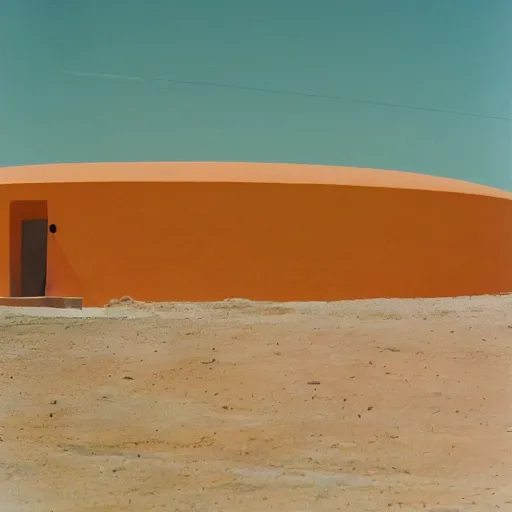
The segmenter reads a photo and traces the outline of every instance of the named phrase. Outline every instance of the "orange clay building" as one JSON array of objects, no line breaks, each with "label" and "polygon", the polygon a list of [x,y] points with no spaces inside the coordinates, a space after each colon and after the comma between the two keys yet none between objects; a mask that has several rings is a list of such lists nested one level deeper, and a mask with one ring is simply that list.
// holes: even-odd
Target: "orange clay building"
[{"label": "orange clay building", "polygon": [[465,182],[410,173],[304,165],[217,163],[113,163],[109,164],[72,164],[3,168],[0,189],[0,295],[4,297],[50,296],[55,297],[83,297],[85,306],[102,306],[114,297],[129,296],[142,301],[209,301],[235,297],[259,300],[288,301],[314,301],[384,297],[433,297],[512,292],[512,194]]}]

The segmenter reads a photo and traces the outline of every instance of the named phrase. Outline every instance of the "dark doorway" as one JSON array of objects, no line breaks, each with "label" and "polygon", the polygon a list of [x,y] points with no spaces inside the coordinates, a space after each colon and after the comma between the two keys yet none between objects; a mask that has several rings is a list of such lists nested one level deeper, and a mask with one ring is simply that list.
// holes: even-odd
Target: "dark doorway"
[{"label": "dark doorway", "polygon": [[47,251],[47,237],[48,223],[47,219],[22,220],[21,261],[21,296],[26,297],[39,297],[45,295],[46,283]]}]

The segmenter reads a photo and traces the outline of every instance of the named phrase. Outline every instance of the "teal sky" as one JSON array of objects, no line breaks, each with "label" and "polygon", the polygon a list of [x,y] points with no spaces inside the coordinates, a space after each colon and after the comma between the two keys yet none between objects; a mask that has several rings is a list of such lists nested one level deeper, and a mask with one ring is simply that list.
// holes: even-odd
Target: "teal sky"
[{"label": "teal sky", "polygon": [[396,169],[459,178],[512,190],[511,114],[512,110],[512,0],[0,0],[0,166],[56,162],[190,160],[290,162]]}]

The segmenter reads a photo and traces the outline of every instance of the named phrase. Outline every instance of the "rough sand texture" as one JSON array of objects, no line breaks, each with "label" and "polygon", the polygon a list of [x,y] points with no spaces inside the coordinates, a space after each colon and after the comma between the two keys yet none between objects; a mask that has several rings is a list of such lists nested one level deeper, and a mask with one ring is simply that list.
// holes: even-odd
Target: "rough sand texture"
[{"label": "rough sand texture", "polygon": [[229,511],[325,511],[512,510],[512,428],[511,388],[512,296],[453,299],[366,301],[323,304],[263,304],[237,300],[213,304],[126,304],[101,310],[67,311],[0,310],[1,367],[0,372],[0,512]]}]

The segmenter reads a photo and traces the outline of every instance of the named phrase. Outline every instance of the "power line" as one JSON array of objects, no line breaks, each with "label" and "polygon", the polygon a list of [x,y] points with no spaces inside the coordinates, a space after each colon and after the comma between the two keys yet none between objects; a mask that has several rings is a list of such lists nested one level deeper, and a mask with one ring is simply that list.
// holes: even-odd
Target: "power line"
[{"label": "power line", "polygon": [[210,87],[245,91],[309,98],[313,98],[386,107],[446,114],[496,120],[511,121],[511,117],[480,114],[473,112],[458,111],[431,107],[426,107],[395,103],[332,95],[325,94],[309,93],[294,91],[259,87],[255,87],[224,83],[163,78],[145,79],[141,77],[115,74],[69,71],[65,73],[74,76],[93,77],[105,79],[110,79],[143,82],[156,82],[177,84],[204,87]]}]

